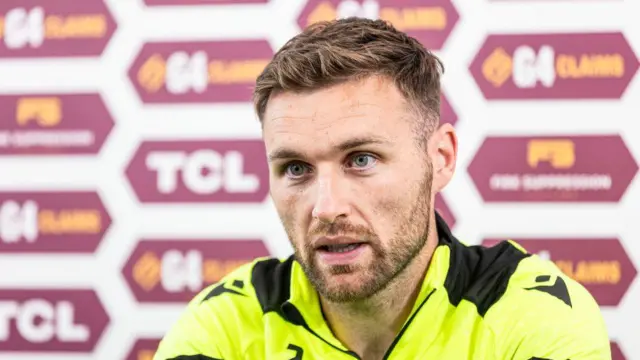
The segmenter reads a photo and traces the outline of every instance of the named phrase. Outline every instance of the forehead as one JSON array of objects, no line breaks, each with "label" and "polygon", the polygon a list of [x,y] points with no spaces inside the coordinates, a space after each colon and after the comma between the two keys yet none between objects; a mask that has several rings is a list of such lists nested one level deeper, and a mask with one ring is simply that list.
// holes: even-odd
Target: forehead
[{"label": "forehead", "polygon": [[382,78],[370,78],[360,81],[346,83],[308,93],[281,93],[270,99],[263,121],[263,134],[267,149],[277,146],[293,146],[304,144],[306,148],[318,148],[347,140],[352,137],[367,137],[384,138],[390,141],[407,139],[407,132],[411,130],[411,121],[414,116],[402,95],[392,82]]}]

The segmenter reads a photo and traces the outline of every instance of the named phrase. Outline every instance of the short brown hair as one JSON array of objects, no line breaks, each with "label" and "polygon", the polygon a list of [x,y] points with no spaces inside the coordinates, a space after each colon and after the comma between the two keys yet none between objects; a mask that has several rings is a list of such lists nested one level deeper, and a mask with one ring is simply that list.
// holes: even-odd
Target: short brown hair
[{"label": "short brown hair", "polygon": [[392,80],[410,104],[414,105],[420,116],[428,120],[425,124],[430,130],[438,123],[440,112],[440,75],[445,70],[440,60],[415,39],[400,31],[386,21],[352,17],[331,21],[318,22],[309,26],[301,33],[289,40],[283,47],[278,50],[271,61],[257,78],[254,94],[254,106],[261,123],[271,96],[284,91],[298,92],[311,91],[348,81],[361,79],[373,75],[382,75]]}]

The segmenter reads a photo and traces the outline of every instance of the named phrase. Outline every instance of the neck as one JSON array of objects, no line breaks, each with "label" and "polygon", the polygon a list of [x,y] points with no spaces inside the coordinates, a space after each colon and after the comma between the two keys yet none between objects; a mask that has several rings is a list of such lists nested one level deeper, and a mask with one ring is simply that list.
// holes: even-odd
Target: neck
[{"label": "neck", "polygon": [[417,298],[432,255],[437,243],[436,232],[432,231],[424,249],[401,274],[397,277],[383,290],[371,298],[362,301],[346,303],[333,303],[321,298],[320,300],[328,323],[335,336],[348,348],[358,354],[362,359],[381,359],[400,331],[410,315]]}]

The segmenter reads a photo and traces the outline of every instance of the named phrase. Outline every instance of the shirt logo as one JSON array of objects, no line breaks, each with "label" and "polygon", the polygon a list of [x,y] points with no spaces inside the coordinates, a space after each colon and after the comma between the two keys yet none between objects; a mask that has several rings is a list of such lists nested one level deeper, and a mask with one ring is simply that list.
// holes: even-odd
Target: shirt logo
[{"label": "shirt logo", "polygon": [[289,344],[287,348],[288,349],[292,351],[295,351],[295,355],[289,360],[302,360],[304,351],[303,350],[303,349],[298,346],[291,344]]},{"label": "shirt logo", "polygon": [[[551,285],[542,284],[531,288],[527,288],[527,290],[536,290],[547,293],[557,298],[562,301],[570,307],[572,307],[572,304],[566,284],[561,277],[556,277],[555,282]],[[549,283],[552,276],[546,275],[541,275],[536,278],[536,283]]]}]

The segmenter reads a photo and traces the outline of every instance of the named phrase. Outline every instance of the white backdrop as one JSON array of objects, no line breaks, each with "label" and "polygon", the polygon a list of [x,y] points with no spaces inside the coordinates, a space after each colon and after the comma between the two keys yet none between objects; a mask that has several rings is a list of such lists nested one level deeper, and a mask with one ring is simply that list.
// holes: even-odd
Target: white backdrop
[{"label": "white backdrop", "polygon": [[[299,31],[298,16],[305,11],[306,0],[272,0],[267,3],[224,4],[222,0],[155,0],[183,6],[146,6],[142,0],[105,0],[114,22],[107,20],[98,0],[3,0],[0,4],[0,308],[0,359],[142,359],[170,326],[194,292],[247,258],[264,254],[287,256],[291,250],[266,193],[265,168],[260,160],[259,127],[242,86],[250,85],[250,78],[274,50]],[[456,176],[443,195],[455,219],[454,233],[467,243],[478,244],[485,239],[511,237],[552,258],[597,293],[612,338],[630,360],[640,360],[640,283],[635,275],[640,259],[640,180],[635,176],[640,152],[640,76],[635,76],[640,48],[640,3],[629,0],[485,0],[379,1],[380,15],[405,14],[407,20],[426,19],[437,28],[431,33],[417,32],[423,42],[432,44],[445,63],[444,91],[457,117],[460,150]],[[539,192],[516,177],[529,191],[513,190],[513,176],[491,186],[490,175],[526,172],[538,174],[573,174],[597,178],[579,191]],[[571,56],[579,60],[582,54],[603,55],[592,67],[571,68]],[[27,148],[27,142],[52,140],[71,145],[51,153],[53,146]],[[497,152],[483,148],[486,155],[473,162],[486,137],[495,137]],[[211,61],[212,59],[247,60],[240,71]],[[198,173],[203,162],[211,165],[209,178]],[[543,140],[537,156],[531,155],[532,142]],[[419,6],[436,7],[436,11],[410,12]],[[452,24],[450,9],[455,8],[460,19]],[[598,33],[620,33],[614,41]],[[483,48],[489,35],[509,35],[498,37]],[[45,317],[44,325],[34,322],[34,315]],[[544,136],[557,136],[560,141],[549,143]],[[591,80],[575,79],[577,75],[591,75]],[[574,178],[568,184],[575,187],[581,180]],[[558,239],[547,243],[530,239]],[[510,99],[490,98],[493,93]],[[377,8],[371,0],[365,9]]]}]

